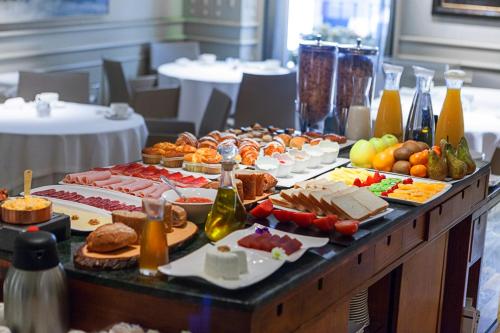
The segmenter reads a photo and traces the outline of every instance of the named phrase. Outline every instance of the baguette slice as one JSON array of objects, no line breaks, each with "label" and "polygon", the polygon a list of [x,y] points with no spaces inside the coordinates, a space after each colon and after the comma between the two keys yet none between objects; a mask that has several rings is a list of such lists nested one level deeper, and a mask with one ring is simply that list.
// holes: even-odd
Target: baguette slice
[{"label": "baguette slice", "polygon": [[386,209],[390,205],[386,201],[372,193],[368,189],[364,188],[360,188],[353,194],[353,198],[368,209],[370,211],[370,215],[374,215]]},{"label": "baguette slice", "polygon": [[344,215],[351,219],[359,220],[360,221],[370,216],[371,212],[364,206],[356,200],[354,198],[355,193],[351,193],[349,194],[340,196],[332,197],[330,200],[330,204],[334,207]]}]

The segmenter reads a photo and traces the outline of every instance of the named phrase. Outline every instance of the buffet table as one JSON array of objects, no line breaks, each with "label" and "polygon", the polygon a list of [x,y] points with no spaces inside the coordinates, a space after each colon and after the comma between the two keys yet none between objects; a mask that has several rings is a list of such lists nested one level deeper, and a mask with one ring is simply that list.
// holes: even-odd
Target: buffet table
[{"label": "buffet table", "polygon": [[36,186],[54,183],[60,180],[64,174],[87,169],[94,167],[133,161],[141,158],[140,152],[147,139],[147,130],[143,117],[135,113],[127,120],[110,120],[105,118],[106,107],[99,106],[60,102],[52,110],[51,116],[44,118],[38,117],[33,103],[10,105],[0,104],[0,153],[2,157],[2,172],[0,176],[0,183],[14,192],[20,189],[23,179],[21,170],[30,169],[34,170],[34,180]]},{"label": "buffet table", "polygon": [[[262,282],[240,290],[224,290],[195,279],[166,277],[148,278],[140,276],[137,268],[111,272],[92,272],[74,268],[71,255],[84,241],[83,237],[73,236],[70,241],[59,243],[59,253],[69,278],[71,303],[71,327],[87,330],[98,330],[118,321],[125,321],[167,332],[178,332],[184,329],[194,332],[347,332],[349,304],[350,298],[361,290],[369,288],[370,315],[373,331],[386,332],[391,329],[401,332],[459,332],[464,295],[476,299],[486,222],[489,164],[482,162],[474,174],[453,184],[452,188],[442,196],[428,204],[415,207],[391,203],[392,212],[381,220],[362,226],[369,234],[345,247],[330,244],[307,252],[300,260],[285,265]],[[181,257],[206,244],[207,240],[201,232],[194,241],[180,251],[171,253],[171,261]],[[0,252],[0,281],[4,278],[11,255]]]},{"label": "buffet table", "polygon": [[240,83],[244,72],[253,74],[264,75],[288,74],[290,70],[279,67],[266,68],[265,62],[252,62],[240,63],[235,60],[234,62],[226,62],[220,61],[210,64],[202,63],[198,61],[180,61],[161,65],[158,69],[160,86],[170,84],[172,78],[180,81],[181,89],[178,117],[182,120],[191,121],[195,121],[198,128],[212,91],[215,88],[227,94],[233,101],[231,114],[234,112]]},{"label": "buffet table", "polygon": [[[498,89],[479,88],[465,86],[462,90],[462,101],[467,140],[471,149],[477,152],[482,152],[486,160],[491,161],[496,148],[500,146],[500,104],[497,97],[499,93]],[[431,89],[431,95],[434,115],[439,115],[446,95],[446,87],[442,86],[438,86]],[[403,124],[405,127],[414,94],[414,89],[403,87],[400,91],[401,100],[403,115]],[[372,119],[375,120],[380,99],[375,99],[372,104]]]}]

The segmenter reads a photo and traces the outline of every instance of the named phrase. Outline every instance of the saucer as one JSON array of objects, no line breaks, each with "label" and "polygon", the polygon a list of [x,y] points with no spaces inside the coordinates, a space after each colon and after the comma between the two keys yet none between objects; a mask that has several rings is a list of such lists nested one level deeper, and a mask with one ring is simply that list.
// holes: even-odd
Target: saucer
[{"label": "saucer", "polygon": [[133,109],[129,109],[127,113],[123,116],[119,116],[116,114],[111,113],[111,111],[109,110],[104,112],[104,115],[106,119],[113,120],[126,120],[130,118],[133,113]]}]

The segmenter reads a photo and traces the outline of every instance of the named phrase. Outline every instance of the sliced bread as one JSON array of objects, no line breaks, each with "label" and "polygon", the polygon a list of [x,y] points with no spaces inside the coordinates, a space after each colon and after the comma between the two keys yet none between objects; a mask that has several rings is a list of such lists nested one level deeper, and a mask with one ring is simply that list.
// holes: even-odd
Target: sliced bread
[{"label": "sliced bread", "polygon": [[354,199],[364,206],[370,211],[370,215],[374,215],[386,209],[389,205],[385,200],[377,196],[367,189],[365,188],[359,188],[352,196]]}]

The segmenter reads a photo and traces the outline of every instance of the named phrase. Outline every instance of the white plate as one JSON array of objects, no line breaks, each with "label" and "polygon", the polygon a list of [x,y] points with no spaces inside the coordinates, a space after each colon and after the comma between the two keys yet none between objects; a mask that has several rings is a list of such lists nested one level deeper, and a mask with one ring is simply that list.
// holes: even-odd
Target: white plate
[{"label": "white plate", "polygon": [[282,187],[293,187],[296,183],[310,179],[327,172],[332,170],[337,167],[342,166],[349,163],[349,159],[343,158],[337,158],[335,162],[331,164],[326,164],[328,165],[321,164],[321,167],[314,169],[309,169],[308,167],[304,173],[290,173],[290,177],[286,178],[278,178],[277,186]]},{"label": "white plate", "polygon": [[[237,249],[245,251],[247,256],[248,269],[248,273],[242,274],[238,280],[228,280],[214,277],[207,275],[204,271],[204,262],[207,249],[213,245],[207,244],[199,249],[184,257],[168,264],[159,267],[159,271],[167,275],[181,277],[199,277],[213,284],[226,289],[237,289],[249,286],[258,282],[269,276],[281,267],[286,261],[272,259],[271,254],[267,252],[240,247],[238,246],[237,241],[245,236],[254,232],[256,227],[263,228],[264,226],[255,223],[252,227],[234,232],[216,243],[216,245],[228,245],[233,249]],[[303,248],[287,258],[287,261],[296,261],[309,248],[322,246],[328,243],[328,238],[321,238],[304,236],[288,233],[270,228],[271,234],[277,234],[281,236],[287,234],[291,237],[295,238],[302,242]]]},{"label": "white plate", "polygon": [[[371,216],[370,217],[360,221],[361,226],[362,225],[366,223],[374,221],[381,218],[390,213],[395,209],[390,208],[386,208],[385,210],[375,215]],[[296,212],[302,212],[302,211],[292,208],[290,208],[274,204],[274,207],[283,210],[291,211]]]},{"label": "white plate", "polygon": [[[107,211],[101,209],[76,202],[52,198],[48,198],[53,202],[53,208],[54,212],[66,214],[66,215],[70,216],[70,224],[71,230],[81,232],[91,232],[103,225],[106,224],[112,223],[111,213]],[[97,218],[101,223],[94,225],[89,224],[87,220],[91,218]],[[77,220],[73,220],[72,216],[77,214],[80,218]],[[82,215],[87,215],[87,217],[82,219]],[[62,210],[59,210],[57,206],[61,207]]]}]

